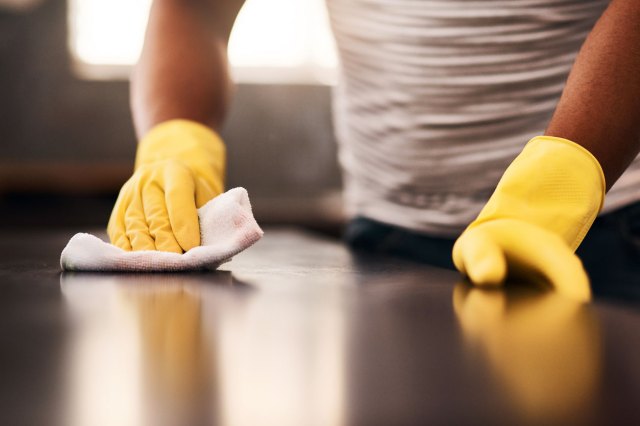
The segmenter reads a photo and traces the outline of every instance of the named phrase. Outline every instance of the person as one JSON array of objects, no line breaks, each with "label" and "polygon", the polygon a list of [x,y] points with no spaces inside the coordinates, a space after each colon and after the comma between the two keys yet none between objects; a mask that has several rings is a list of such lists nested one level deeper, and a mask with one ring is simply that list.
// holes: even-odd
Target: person
[{"label": "person", "polygon": [[[542,280],[579,299],[589,299],[588,277],[575,253],[599,213],[595,227],[620,246],[634,239],[630,229],[620,237],[620,222],[640,198],[640,163],[634,160],[640,148],[640,2],[632,0],[525,0],[514,2],[326,0],[340,58],[340,76],[333,103],[340,162],[344,171],[346,205],[351,218],[345,234],[351,247],[401,255],[445,267],[455,267],[477,285],[497,285],[509,277]],[[196,209],[223,190],[225,149],[219,133],[233,93],[226,52],[229,35],[243,0],[156,0],[152,3],[142,54],[131,78],[131,105],[139,143],[134,174],[122,188],[107,227],[112,243],[126,250],[186,251],[200,243]],[[608,248],[585,242],[583,258],[597,262]]]}]

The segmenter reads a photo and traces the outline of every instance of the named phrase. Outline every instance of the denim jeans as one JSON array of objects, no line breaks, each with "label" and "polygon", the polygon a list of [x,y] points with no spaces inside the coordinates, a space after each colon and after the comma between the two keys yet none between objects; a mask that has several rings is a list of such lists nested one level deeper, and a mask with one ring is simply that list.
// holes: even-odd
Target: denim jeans
[{"label": "denim jeans", "polygon": [[[598,217],[577,252],[592,281],[594,294],[620,299],[640,301],[640,201],[625,207]],[[437,237],[419,233],[363,217],[356,217],[348,223],[344,235],[346,243],[354,250],[399,257],[443,268],[455,269],[450,256],[456,238]]]}]

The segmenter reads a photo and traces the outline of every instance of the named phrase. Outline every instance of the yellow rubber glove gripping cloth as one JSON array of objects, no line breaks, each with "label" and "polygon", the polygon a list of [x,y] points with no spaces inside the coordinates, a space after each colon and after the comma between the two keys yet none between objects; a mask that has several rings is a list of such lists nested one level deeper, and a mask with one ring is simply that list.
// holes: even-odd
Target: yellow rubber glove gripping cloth
[{"label": "yellow rubber glove gripping cloth", "polygon": [[505,172],[492,196],[475,221],[471,223],[456,242],[453,249],[453,260],[457,269],[477,285],[500,285],[509,276],[529,281],[549,283],[559,291],[575,299],[586,301],[590,298],[589,281],[580,261],[574,253],[585,236],[602,207],[605,193],[605,180],[601,167],[593,155],[581,146],[569,140],[555,137],[541,136],[532,139]]},{"label": "yellow rubber glove gripping cloth", "polygon": [[112,243],[126,250],[157,250],[181,253],[201,244],[197,209],[224,191],[225,147],[218,135],[206,126],[187,120],[171,120],[155,126],[138,144],[134,174],[122,187],[110,218],[107,230]]}]

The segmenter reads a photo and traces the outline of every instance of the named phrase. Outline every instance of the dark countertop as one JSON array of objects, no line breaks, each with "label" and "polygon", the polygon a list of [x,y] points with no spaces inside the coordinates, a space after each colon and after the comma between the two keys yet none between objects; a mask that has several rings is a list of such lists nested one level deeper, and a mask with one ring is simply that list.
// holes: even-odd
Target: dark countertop
[{"label": "dark countertop", "polygon": [[599,299],[588,305],[577,305],[556,295],[522,287],[501,291],[484,291],[467,287],[457,273],[393,259],[354,256],[336,241],[293,230],[268,228],[264,239],[215,273],[163,274],[59,274],[59,254],[72,232],[4,231],[0,234],[0,334],[2,341],[0,369],[0,425],[189,425],[212,424],[245,425],[294,425],[523,424],[640,424],[640,308]]}]

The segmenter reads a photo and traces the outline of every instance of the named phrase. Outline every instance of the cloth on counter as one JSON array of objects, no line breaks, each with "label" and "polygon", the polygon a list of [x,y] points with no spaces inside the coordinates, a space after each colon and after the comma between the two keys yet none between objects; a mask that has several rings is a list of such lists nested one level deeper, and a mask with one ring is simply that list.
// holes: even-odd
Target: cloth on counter
[{"label": "cloth on counter", "polygon": [[213,270],[256,242],[262,237],[263,232],[253,216],[247,190],[239,187],[230,190],[214,198],[198,210],[201,234],[201,245],[181,254],[157,251],[126,251],[106,242],[91,234],[79,233],[73,236],[61,253],[60,265],[64,271],[111,271],[148,272],[202,270]]}]

